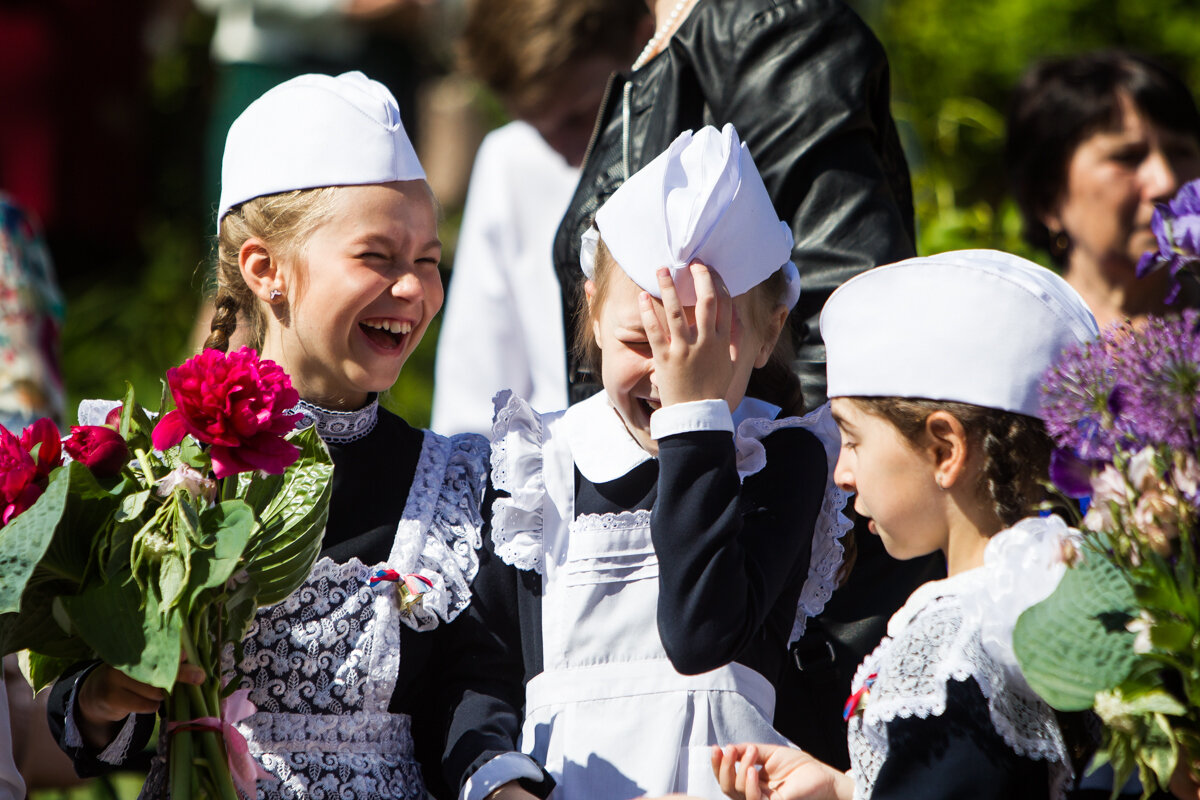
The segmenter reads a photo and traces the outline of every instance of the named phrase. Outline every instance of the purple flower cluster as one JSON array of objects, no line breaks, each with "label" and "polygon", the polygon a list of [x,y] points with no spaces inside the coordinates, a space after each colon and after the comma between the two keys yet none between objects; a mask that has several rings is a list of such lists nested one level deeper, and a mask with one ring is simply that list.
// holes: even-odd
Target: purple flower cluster
[{"label": "purple flower cluster", "polygon": [[1134,453],[1149,445],[1192,454],[1200,450],[1200,311],[1186,310],[1181,315],[1164,318],[1151,317],[1145,326],[1113,328],[1100,340],[1066,351],[1059,363],[1046,374],[1043,408],[1047,430],[1060,448],[1067,450],[1072,457],[1096,464],[1110,461],[1119,452]]},{"label": "purple flower cluster", "polygon": [[1137,276],[1141,277],[1164,266],[1169,268],[1174,284],[1166,299],[1168,303],[1173,302],[1179,292],[1178,273],[1182,270],[1194,270],[1200,267],[1200,180],[1195,180],[1184,185],[1167,204],[1158,204],[1152,218],[1152,228],[1160,249],[1144,253],[1137,266]]}]

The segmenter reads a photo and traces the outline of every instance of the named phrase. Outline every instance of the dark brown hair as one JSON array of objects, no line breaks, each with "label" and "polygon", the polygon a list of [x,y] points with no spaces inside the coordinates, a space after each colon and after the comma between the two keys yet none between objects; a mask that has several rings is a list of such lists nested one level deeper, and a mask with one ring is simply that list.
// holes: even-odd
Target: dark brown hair
[{"label": "dark brown hair", "polygon": [[1041,219],[1053,210],[1066,188],[1068,166],[1077,147],[1096,132],[1119,130],[1123,121],[1122,98],[1127,96],[1140,113],[1160,127],[1190,136],[1200,143],[1200,114],[1191,93],[1181,79],[1159,64],[1138,54],[1110,51],[1048,60],[1034,66],[1022,78],[1011,97],[1005,158],[1012,190],[1022,215],[1026,241],[1049,252],[1059,266],[1065,264],[1067,251],[1052,246],[1051,234]]},{"label": "dark brown hair", "polygon": [[[752,371],[746,394],[779,406],[784,416],[798,416],[805,413],[800,381],[791,368],[794,351],[786,320],[770,358],[765,365]],[[575,328],[575,339],[572,345],[581,364],[598,377],[601,373],[601,352],[595,341],[593,323],[597,319],[610,291],[612,278],[620,269],[601,237],[597,244],[592,282],[594,286],[593,301],[589,305],[581,282],[575,310],[581,322]],[[782,268],[747,292],[751,299],[748,324],[761,332],[766,330],[774,310],[782,303],[786,287],[786,278]]]},{"label": "dark brown hair", "polygon": [[945,411],[960,420],[970,440],[982,449],[983,465],[977,490],[981,499],[991,504],[995,514],[1005,526],[1009,526],[1032,514],[1047,497],[1044,483],[1048,480],[1049,462],[1053,444],[1040,420],[1026,415],[963,403],[892,397],[852,397],[864,410],[890,422],[911,442],[918,445],[925,441],[925,420],[936,411]]},{"label": "dark brown hair", "polygon": [[458,54],[463,70],[483,82],[505,100],[522,109],[540,105],[565,70],[587,57],[608,56],[621,61],[632,61],[637,47],[634,36],[637,24],[650,13],[644,0],[470,0]]}]

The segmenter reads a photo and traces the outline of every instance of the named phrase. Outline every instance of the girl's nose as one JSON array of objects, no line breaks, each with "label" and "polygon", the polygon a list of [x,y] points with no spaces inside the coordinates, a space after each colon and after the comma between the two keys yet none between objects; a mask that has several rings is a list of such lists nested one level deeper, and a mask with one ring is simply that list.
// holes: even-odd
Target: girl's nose
[{"label": "girl's nose", "polygon": [[834,469],[834,481],[837,486],[844,491],[852,493],[856,491],[856,486],[853,472],[849,464],[844,449],[839,454],[838,460]]},{"label": "girl's nose", "polygon": [[415,271],[406,268],[396,278],[391,287],[391,293],[396,297],[411,300],[421,300],[424,294],[424,286]]}]

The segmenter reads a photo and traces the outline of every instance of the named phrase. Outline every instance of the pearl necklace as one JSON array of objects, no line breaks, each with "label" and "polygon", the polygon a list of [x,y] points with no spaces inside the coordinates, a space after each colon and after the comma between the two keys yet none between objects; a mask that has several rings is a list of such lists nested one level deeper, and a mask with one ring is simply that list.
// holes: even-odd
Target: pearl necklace
[{"label": "pearl necklace", "polygon": [[651,59],[658,52],[660,47],[673,31],[676,24],[685,10],[696,1],[694,0],[679,0],[669,13],[667,18],[650,39],[633,64],[631,70],[636,71]]}]

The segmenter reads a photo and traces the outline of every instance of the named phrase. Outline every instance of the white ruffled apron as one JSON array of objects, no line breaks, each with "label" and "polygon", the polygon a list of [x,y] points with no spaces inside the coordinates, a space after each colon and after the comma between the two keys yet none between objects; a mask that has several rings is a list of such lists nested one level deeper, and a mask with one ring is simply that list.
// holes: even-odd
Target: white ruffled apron
[{"label": "white ruffled apron", "polygon": [[[563,520],[570,520],[567,536],[548,537],[545,543],[542,615],[544,671],[528,683],[521,749],[546,767],[558,783],[551,800],[580,798],[614,800],[681,791],[703,797],[724,798],[711,771],[710,746],[737,741],[786,742],[771,726],[775,696],[773,685],[757,672],[737,663],[700,675],[684,676],[674,670],[663,648],[657,628],[658,562],[650,537],[649,511],[574,517],[573,464],[561,427],[548,426],[543,452],[547,502],[541,508],[546,531],[562,530]],[[640,720],[638,737],[630,739],[627,720]]]}]

